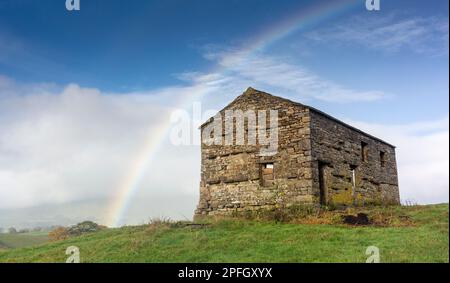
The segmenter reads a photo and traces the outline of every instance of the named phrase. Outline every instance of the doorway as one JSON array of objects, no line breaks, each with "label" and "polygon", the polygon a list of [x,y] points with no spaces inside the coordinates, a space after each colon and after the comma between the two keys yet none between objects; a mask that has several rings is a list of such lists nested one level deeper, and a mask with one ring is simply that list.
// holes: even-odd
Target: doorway
[{"label": "doorway", "polygon": [[326,182],[325,177],[325,175],[326,163],[319,161],[319,185],[320,203],[322,205],[326,205],[327,203],[327,190],[325,182]]},{"label": "doorway", "polygon": [[350,165],[351,174],[352,192],[352,200],[355,205],[356,197],[356,176],[357,166],[355,165]]}]

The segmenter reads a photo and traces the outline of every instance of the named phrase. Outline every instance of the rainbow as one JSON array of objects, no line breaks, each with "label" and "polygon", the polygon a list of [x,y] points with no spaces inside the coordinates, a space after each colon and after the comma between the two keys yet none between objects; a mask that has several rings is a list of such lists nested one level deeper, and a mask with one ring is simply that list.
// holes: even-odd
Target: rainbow
[{"label": "rainbow", "polygon": [[[355,7],[359,6],[364,10],[364,1],[360,0],[337,0],[335,1],[325,1],[319,5],[312,6],[305,9],[303,8],[293,13],[269,29],[265,30],[253,39],[237,52],[233,52],[224,59],[236,61],[237,62],[252,55],[263,51],[278,41],[290,35],[299,30],[327,19],[338,15]],[[171,127],[169,119],[165,119],[149,131],[145,144],[134,161],[126,177],[120,184],[108,208],[106,224],[111,227],[117,227],[124,224],[123,219],[127,212],[133,198],[139,190],[139,185],[159,149],[170,131]],[[201,98],[205,94],[200,91],[196,91],[196,87],[192,85],[192,94],[185,97],[176,103],[181,108],[188,105]],[[227,68],[219,64],[212,73],[225,73]]]}]

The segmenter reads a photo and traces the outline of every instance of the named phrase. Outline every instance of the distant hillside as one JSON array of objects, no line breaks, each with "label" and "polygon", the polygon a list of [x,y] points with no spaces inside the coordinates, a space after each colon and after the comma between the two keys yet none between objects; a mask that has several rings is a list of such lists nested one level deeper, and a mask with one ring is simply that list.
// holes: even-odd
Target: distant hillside
[{"label": "distant hillside", "polygon": [[3,249],[19,248],[35,246],[47,242],[48,240],[47,232],[31,232],[27,233],[7,234],[0,234],[0,250]]},{"label": "distant hillside", "polygon": [[[107,223],[109,215],[105,213],[110,205],[110,200],[98,198],[94,199],[58,204],[44,205],[24,208],[6,209],[0,209],[0,226],[5,228],[14,227],[19,230],[24,228],[31,229],[36,227],[63,226],[73,225],[88,219],[101,224]],[[163,216],[171,217],[172,219],[183,220],[192,217],[197,196],[186,194],[180,194],[178,195],[162,195],[142,196],[137,198],[127,212],[127,216],[123,220],[127,223],[133,223],[137,225],[145,223],[152,217]]]},{"label": "distant hillside", "polygon": [[[448,203],[439,205],[387,208],[381,221],[386,221],[387,225],[351,226],[343,224],[311,224],[321,220],[309,220],[301,224],[295,223],[283,224],[265,221],[224,220],[201,226],[160,223],[139,226],[110,229],[62,241],[49,243],[35,247],[0,251],[0,262],[64,262],[66,258],[65,251],[68,246],[79,246],[81,262],[365,262],[367,256],[365,252],[368,246],[379,247],[381,262],[449,262],[449,240]],[[380,208],[373,210],[365,209],[370,217],[377,217]]]}]

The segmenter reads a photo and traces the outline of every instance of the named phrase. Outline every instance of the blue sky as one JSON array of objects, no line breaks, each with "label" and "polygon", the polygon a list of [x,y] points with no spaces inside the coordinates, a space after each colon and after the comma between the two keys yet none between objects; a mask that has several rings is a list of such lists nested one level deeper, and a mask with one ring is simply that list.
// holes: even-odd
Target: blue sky
[{"label": "blue sky", "polygon": [[[206,72],[218,63],[204,59],[204,51],[207,46],[218,46],[228,48],[243,46],[257,34],[261,34],[295,12],[316,5],[322,5],[317,1],[169,1],[83,1],[81,12],[66,12],[65,1],[0,1],[0,40],[4,42],[0,47],[3,54],[0,58],[0,73],[19,82],[45,82],[63,85],[74,82],[85,87],[93,87],[110,92],[141,91],[184,83],[178,80],[177,74],[194,71]],[[401,44],[393,51],[390,46],[368,48],[361,43],[353,42],[339,42],[335,39],[319,41],[306,37],[310,33],[329,29],[352,17],[359,17],[358,25],[365,20],[377,22],[389,17],[393,18],[392,23],[409,20],[425,20],[448,21],[448,1],[436,1],[431,4],[420,1],[383,1],[381,12],[366,12],[363,0],[355,0],[355,6],[317,21],[271,44],[263,50],[264,54],[289,57],[289,62],[302,65],[318,75],[351,88],[376,88],[393,96],[388,100],[370,104],[371,110],[391,113],[387,119],[404,122],[425,117],[437,117],[447,112],[448,92],[448,38],[446,46],[443,41],[413,42],[419,38],[412,38],[410,44]],[[350,116],[359,117],[369,109],[363,105],[351,110],[345,105],[332,106],[313,102],[316,106],[335,109],[337,113],[345,110]],[[414,45],[426,45],[432,50],[428,52],[417,52]],[[383,116],[368,115],[371,121],[384,120]],[[446,33],[433,31],[430,37],[439,37]]]},{"label": "blue sky", "polygon": [[[404,190],[404,198],[412,198],[422,202],[448,201],[448,53],[448,1],[421,1],[381,0],[381,11],[366,11],[364,0],[355,0],[305,21],[301,12],[327,5],[331,1],[261,1],[256,0],[234,1],[179,0],[157,1],[81,0],[81,10],[69,12],[65,8],[65,0],[44,1],[0,0],[0,186],[18,189],[15,195],[0,188],[0,206],[12,207],[78,200],[93,189],[103,192],[101,196],[89,194],[89,198],[108,197],[108,187],[114,182],[107,178],[126,168],[108,166],[113,162],[132,163],[133,150],[145,139],[142,133],[155,117],[166,117],[175,108],[189,108],[194,100],[200,100],[206,108],[220,109],[249,86],[314,106],[377,135],[398,146],[401,183],[416,187]],[[197,197],[198,168],[194,166],[185,176],[191,185],[187,188],[176,182],[168,187],[175,192],[184,192]],[[155,155],[167,161],[167,168],[172,166],[179,150],[172,147],[165,138]],[[74,151],[84,153],[85,159],[69,160],[66,165],[86,168],[59,172],[55,163],[65,159]],[[188,162],[198,163],[198,148],[190,148],[182,153],[190,156],[179,167],[181,172]],[[431,182],[438,188],[432,196],[420,189]],[[33,177],[42,180],[38,189],[30,183],[16,181]],[[47,194],[49,188],[57,185],[68,189]],[[157,184],[160,178],[150,173],[147,182]],[[287,33],[282,24],[297,17]],[[46,194],[52,196],[39,202],[30,200]],[[247,52],[254,42],[262,39],[258,47]],[[283,36],[264,36],[276,30]],[[116,158],[107,155],[108,150],[118,152]],[[107,159],[101,164],[97,160],[106,156],[117,159]],[[93,171],[102,177],[86,177]],[[53,149],[42,151],[50,143]],[[180,107],[179,100],[188,100]]]}]

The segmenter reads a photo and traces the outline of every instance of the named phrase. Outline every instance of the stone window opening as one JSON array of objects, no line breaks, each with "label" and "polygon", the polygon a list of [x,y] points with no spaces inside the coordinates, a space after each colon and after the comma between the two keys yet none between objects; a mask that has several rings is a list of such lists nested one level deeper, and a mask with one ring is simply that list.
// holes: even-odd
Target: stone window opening
[{"label": "stone window opening", "polygon": [[368,149],[369,151],[368,144],[365,142],[361,142],[361,159],[363,162],[367,162],[368,160]]},{"label": "stone window opening", "polygon": [[260,171],[260,176],[261,186],[263,186],[265,187],[273,185],[274,181],[274,163],[270,162],[269,163],[265,163],[261,164]]},{"label": "stone window opening", "polygon": [[381,167],[385,167],[386,161],[386,156],[385,152],[381,151],[380,152],[380,163]]},{"label": "stone window opening", "polygon": [[274,165],[273,163],[266,163],[265,165],[264,163],[265,169],[272,169],[273,171]]}]

